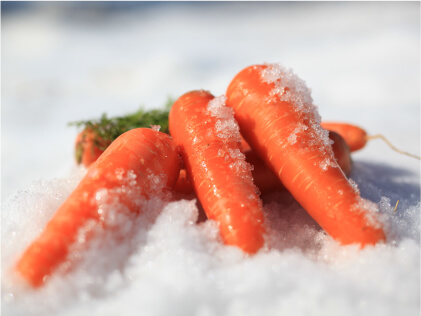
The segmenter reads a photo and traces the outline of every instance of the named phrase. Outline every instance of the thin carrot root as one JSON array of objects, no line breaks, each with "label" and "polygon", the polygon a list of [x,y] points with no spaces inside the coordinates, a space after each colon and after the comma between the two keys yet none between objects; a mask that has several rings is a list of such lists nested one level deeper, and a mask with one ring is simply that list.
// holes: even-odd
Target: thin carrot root
[{"label": "thin carrot root", "polygon": [[375,139],[381,139],[393,150],[403,155],[405,155],[416,159],[421,160],[421,157],[414,154],[403,151],[395,147],[384,135],[380,134],[375,134],[377,135],[370,135],[366,136],[367,141]]}]

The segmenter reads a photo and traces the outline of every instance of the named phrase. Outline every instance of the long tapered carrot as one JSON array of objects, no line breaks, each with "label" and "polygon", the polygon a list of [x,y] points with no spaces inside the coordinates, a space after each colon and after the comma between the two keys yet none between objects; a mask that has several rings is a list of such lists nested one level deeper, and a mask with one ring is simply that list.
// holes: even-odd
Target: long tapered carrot
[{"label": "long tapered carrot", "polygon": [[375,213],[367,207],[368,202],[362,199],[358,192],[345,176],[335,161],[327,133],[320,125],[320,118],[314,105],[309,90],[303,81],[290,71],[279,65],[256,65],[248,67],[236,75],[227,89],[227,105],[233,108],[243,136],[253,149],[278,176],[287,189],[303,207],[327,233],[342,244],[356,243],[363,246],[385,240],[385,235]]},{"label": "long tapered carrot", "polygon": [[86,174],[77,187],[59,208],[47,224],[41,235],[32,242],[18,262],[16,268],[20,275],[35,287],[43,284],[43,280],[52,273],[66,259],[70,247],[76,240],[79,231],[91,220],[100,222],[106,214],[102,214],[104,208],[100,209],[102,203],[115,203],[130,212],[141,212],[141,201],[154,195],[159,195],[173,187],[179,174],[180,163],[176,147],[169,135],[150,129],[140,128],[129,131],[123,134],[114,141],[101,156],[88,170]]},{"label": "long tapered carrot", "polygon": [[208,92],[201,90],[187,93],[182,96],[173,104],[169,117],[169,131],[179,148],[189,177],[192,182],[196,194],[208,218],[216,221],[219,225],[221,236],[226,244],[237,246],[247,253],[256,253],[264,244],[264,229],[262,203],[257,193],[257,189],[253,183],[250,166],[245,160],[244,155],[241,151],[241,143],[238,125],[233,116],[232,109],[226,107],[224,97],[215,98]]}]

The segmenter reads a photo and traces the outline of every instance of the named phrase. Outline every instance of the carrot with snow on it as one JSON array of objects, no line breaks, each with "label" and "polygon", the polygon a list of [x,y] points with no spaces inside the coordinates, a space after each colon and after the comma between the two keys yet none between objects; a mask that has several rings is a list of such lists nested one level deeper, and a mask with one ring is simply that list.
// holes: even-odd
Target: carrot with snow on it
[{"label": "carrot with snow on it", "polygon": [[153,196],[160,196],[173,187],[179,174],[179,159],[175,144],[168,135],[152,129],[138,128],[127,132],[118,137],[107,149],[95,163],[91,165],[85,176],[67,199],[58,209],[47,224],[40,236],[31,243],[17,263],[16,270],[30,284],[36,287],[42,285],[45,279],[55,271],[61,263],[65,261],[71,246],[76,242],[79,231],[92,221],[101,223],[105,215],[103,204],[111,203],[118,206],[122,210],[136,213],[141,211],[142,201]]},{"label": "carrot with snow on it", "polygon": [[304,82],[291,72],[278,65],[257,65],[248,67],[236,75],[227,89],[227,105],[233,108],[243,136],[253,149],[278,176],[285,187],[322,228],[335,239],[343,244],[357,243],[363,246],[385,240],[385,235],[381,226],[368,202],[360,197],[358,192],[345,176],[335,160],[327,131],[320,126],[320,118],[312,101],[310,93]]},{"label": "carrot with snow on it", "polygon": [[196,194],[208,218],[216,221],[219,225],[220,233],[225,243],[236,246],[248,253],[256,253],[264,244],[264,230],[262,202],[259,197],[251,175],[251,166],[245,161],[245,157],[241,150],[241,140],[238,125],[234,118],[232,109],[225,106],[225,97],[215,98],[208,92],[202,90],[187,93],[182,96],[173,104],[169,117],[169,129],[175,143],[179,146],[188,176],[192,183]]}]

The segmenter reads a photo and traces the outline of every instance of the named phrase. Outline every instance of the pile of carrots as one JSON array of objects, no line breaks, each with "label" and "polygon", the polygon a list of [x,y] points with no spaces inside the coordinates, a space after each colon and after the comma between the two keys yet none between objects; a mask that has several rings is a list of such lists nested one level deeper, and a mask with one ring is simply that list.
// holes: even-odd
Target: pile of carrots
[{"label": "pile of carrots", "polygon": [[41,234],[27,249],[17,262],[16,271],[33,287],[41,286],[46,280],[67,258],[71,245],[76,242],[78,232],[89,220],[105,226],[98,201],[98,193],[104,191],[125,208],[135,213],[142,213],[142,204],[133,194],[142,200],[155,196],[166,198],[171,191],[174,198],[179,193],[195,194],[207,217],[217,222],[224,243],[238,247],[250,255],[258,252],[265,244],[265,221],[260,193],[272,190],[286,189],[327,233],[341,244],[358,244],[362,247],[385,241],[385,234],[374,212],[366,209],[364,201],[347,177],[352,167],[350,152],[362,148],[367,140],[365,131],[353,125],[337,123],[322,123],[304,83],[291,72],[276,64],[248,66],[235,76],[229,85],[225,96],[215,97],[208,91],[200,90],[188,92],[177,99],[169,112],[169,134],[160,132],[158,127],[138,127],[125,132],[112,141],[99,140],[92,129],[87,128],[78,135],[77,144],[79,161],[88,167],[87,173],[77,187],[55,213]]}]

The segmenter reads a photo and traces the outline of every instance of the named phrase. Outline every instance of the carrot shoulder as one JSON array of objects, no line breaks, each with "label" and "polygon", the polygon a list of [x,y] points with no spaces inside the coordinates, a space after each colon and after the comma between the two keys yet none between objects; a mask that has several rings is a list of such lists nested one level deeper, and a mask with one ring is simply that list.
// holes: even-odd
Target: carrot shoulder
[{"label": "carrot shoulder", "polygon": [[231,82],[227,91],[227,105],[233,108],[243,136],[253,149],[278,176],[286,188],[325,231],[342,244],[358,243],[362,246],[376,243],[385,239],[384,233],[374,213],[367,208],[368,201],[362,199],[358,192],[341,171],[334,157],[327,131],[320,127],[320,118],[313,103],[308,89],[303,82],[291,72],[278,65],[255,65],[242,70]]},{"label": "carrot shoulder", "polygon": [[169,131],[179,148],[189,177],[193,185],[196,194],[208,218],[216,221],[219,225],[221,236],[226,244],[237,246],[248,253],[255,253],[264,245],[264,233],[262,204],[252,179],[251,168],[241,150],[241,143],[238,125],[233,116],[232,109],[225,106],[225,97],[215,98],[207,91],[193,91],[183,95],[174,103],[169,116]]},{"label": "carrot shoulder", "polygon": [[131,212],[141,212],[142,199],[148,198],[154,195],[159,195],[173,187],[179,174],[179,160],[175,145],[168,135],[151,129],[140,128],[124,133],[113,142],[95,163],[91,165],[83,179],[67,199],[59,208],[48,223],[39,237],[32,242],[18,262],[16,267],[19,274],[31,284],[36,287],[42,285],[44,280],[65,260],[72,244],[76,241],[78,232],[90,221],[102,222],[104,214],[100,211],[101,203],[112,203]]}]

